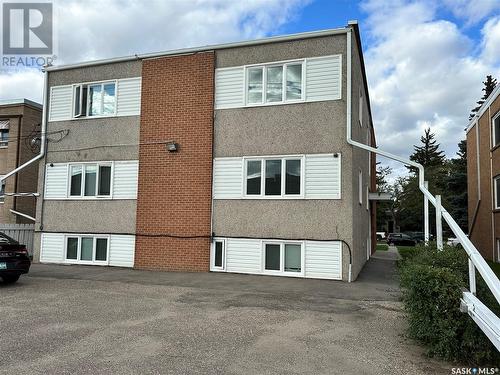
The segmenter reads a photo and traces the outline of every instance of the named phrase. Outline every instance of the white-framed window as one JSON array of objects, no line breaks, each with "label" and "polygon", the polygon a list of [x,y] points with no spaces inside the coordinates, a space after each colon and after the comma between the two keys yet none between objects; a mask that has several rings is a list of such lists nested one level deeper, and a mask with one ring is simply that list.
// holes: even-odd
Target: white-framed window
[{"label": "white-framed window", "polygon": [[244,178],[245,182],[244,187],[244,196],[249,197],[286,198],[303,197],[304,183],[303,179],[304,159],[301,155],[292,157],[268,158],[244,158],[245,169]]},{"label": "white-framed window", "polygon": [[79,235],[67,235],[65,239],[65,251],[64,253],[65,261],[69,263],[90,264],[96,264],[107,265],[109,262],[109,236]]},{"label": "white-framed window", "polygon": [[[0,203],[4,203],[5,199],[4,195],[5,193],[5,188],[6,184],[5,180],[2,180],[0,184]],[[0,176],[0,178],[2,177],[4,176]]]},{"label": "white-framed window", "polygon": [[111,197],[112,179],[112,163],[86,163],[84,164],[69,164],[69,176],[68,197]]},{"label": "white-framed window", "polygon": [[99,117],[114,116],[116,113],[116,81],[108,81],[106,82],[99,82],[75,85],[73,89],[74,93],[73,94],[73,118],[88,117]]},{"label": "white-framed window", "polygon": [[359,204],[362,205],[363,201],[363,175],[361,170],[359,170],[358,181],[358,190],[359,200]]},{"label": "white-framed window", "polygon": [[500,209],[500,175],[495,177],[494,177],[493,181],[494,199],[494,209]]},{"label": "white-framed window", "polygon": [[496,262],[499,263],[500,263],[500,238],[497,238],[496,241],[496,245],[497,255]]},{"label": "white-framed window", "polygon": [[362,90],[360,88],[359,93],[359,101],[358,113],[359,123],[362,128],[363,125],[363,110],[364,102]]},{"label": "white-framed window", "polygon": [[492,129],[492,147],[494,147],[500,144],[500,112],[498,112],[492,119],[492,125],[491,123]]},{"label": "white-framed window", "polygon": [[303,61],[294,61],[285,63],[254,66],[250,66],[246,67],[246,86],[245,90],[246,96],[246,105],[253,105],[276,104],[304,101],[304,65]]},{"label": "white-framed window", "polygon": [[369,211],[369,187],[367,184],[366,189],[366,210]]},{"label": "white-framed window", "polygon": [[211,271],[221,271],[225,270],[226,245],[226,241],[223,239],[216,239],[212,242],[211,255]]},{"label": "white-framed window", "polygon": [[283,241],[264,241],[263,244],[262,267],[263,273],[287,275],[292,276],[299,276],[304,274],[304,249],[303,242]]},{"label": "white-framed window", "polygon": [[0,129],[0,148],[3,148],[8,147],[9,137],[9,129]]}]

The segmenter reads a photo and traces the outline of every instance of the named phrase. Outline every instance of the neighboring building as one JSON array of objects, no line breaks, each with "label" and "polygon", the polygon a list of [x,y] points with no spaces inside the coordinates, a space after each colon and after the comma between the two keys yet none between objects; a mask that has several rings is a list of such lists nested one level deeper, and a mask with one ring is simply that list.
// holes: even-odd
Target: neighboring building
[{"label": "neighboring building", "polygon": [[174,271],[217,271],[347,280],[352,258],[352,279],[356,278],[375,246],[375,203],[369,200],[369,193],[375,191],[375,156],[347,144],[346,128],[351,125],[354,140],[376,146],[358,27],[353,24],[345,28],[251,41],[49,68],[48,132],[65,132],[60,143],[49,142],[40,169],[40,190],[44,197],[38,201],[35,251],[41,262],[91,264]]},{"label": "neighboring building", "polygon": [[[32,140],[40,137],[39,133],[42,116],[42,105],[26,99],[18,100],[0,100],[0,176],[4,175],[31,159],[39,153],[39,146],[31,144]],[[36,193],[38,188],[37,178],[38,174],[38,164],[34,164],[5,180],[0,187],[0,223],[28,223],[33,224],[33,220],[26,218],[35,216],[36,196],[4,196],[4,193]]]},{"label": "neighboring building", "polygon": [[467,129],[467,168],[468,190],[468,209],[469,237],[484,258],[500,263],[500,85],[498,85],[481,107],[478,113],[471,121]]}]

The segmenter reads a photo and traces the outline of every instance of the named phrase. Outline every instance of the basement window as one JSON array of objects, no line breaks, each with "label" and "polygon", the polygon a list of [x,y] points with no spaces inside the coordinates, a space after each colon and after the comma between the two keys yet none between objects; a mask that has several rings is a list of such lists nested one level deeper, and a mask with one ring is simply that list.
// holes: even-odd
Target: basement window
[{"label": "basement window", "polygon": [[0,129],[0,148],[3,148],[8,147],[9,135],[9,129]]},{"label": "basement window", "polygon": [[[5,180],[3,180],[0,185],[0,203],[4,203],[5,197],[4,198],[5,190]],[[0,177],[4,177],[2,176],[0,176]]]},{"label": "basement window", "polygon": [[274,274],[301,274],[303,269],[303,259],[302,255],[303,251],[302,247],[302,243],[274,242],[264,243],[263,255],[264,263],[264,272]]},{"label": "basement window", "polygon": [[73,116],[74,118],[87,117],[95,117],[112,116],[116,114],[116,82],[104,82],[102,83],[83,84],[74,86],[74,111]]},{"label": "basement window", "polygon": [[85,235],[83,236],[68,236],[66,239],[66,246],[65,257],[66,261],[70,263],[93,264],[101,264],[105,265],[108,263],[109,241],[108,237]]}]

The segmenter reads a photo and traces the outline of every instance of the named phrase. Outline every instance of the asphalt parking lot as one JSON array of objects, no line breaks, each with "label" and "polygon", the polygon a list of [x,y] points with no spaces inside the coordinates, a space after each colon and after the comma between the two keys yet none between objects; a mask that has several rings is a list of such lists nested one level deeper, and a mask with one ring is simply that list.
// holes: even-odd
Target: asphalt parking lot
[{"label": "asphalt parking lot", "polygon": [[124,269],[75,266],[33,265],[30,274],[11,286],[0,285],[0,374],[278,374],[449,374],[451,365],[426,358],[422,349],[404,337],[405,322],[391,260],[371,259],[356,282],[350,284],[333,281],[211,273],[202,274],[149,272]]}]

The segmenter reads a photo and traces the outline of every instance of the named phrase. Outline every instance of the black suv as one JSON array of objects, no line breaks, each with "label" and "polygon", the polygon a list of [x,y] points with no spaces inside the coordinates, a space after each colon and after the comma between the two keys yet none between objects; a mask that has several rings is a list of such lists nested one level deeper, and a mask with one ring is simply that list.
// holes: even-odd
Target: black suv
[{"label": "black suv", "polygon": [[417,244],[417,241],[408,235],[403,233],[390,233],[387,238],[387,242],[389,245],[414,246]]},{"label": "black suv", "polygon": [[17,241],[1,232],[0,235],[0,276],[5,284],[14,283],[19,279],[20,275],[28,273],[31,263],[28,252],[25,245],[21,245]]}]

